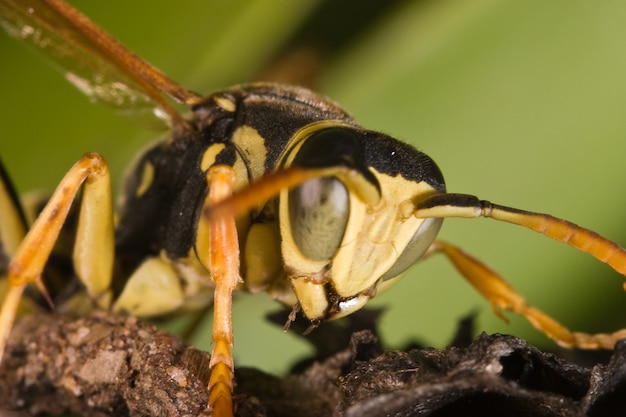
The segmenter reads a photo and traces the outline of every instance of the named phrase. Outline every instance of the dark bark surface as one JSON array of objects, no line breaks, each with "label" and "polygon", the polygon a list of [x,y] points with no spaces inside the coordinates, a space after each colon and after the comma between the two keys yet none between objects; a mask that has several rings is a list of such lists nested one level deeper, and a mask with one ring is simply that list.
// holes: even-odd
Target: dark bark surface
[{"label": "dark bark surface", "polygon": [[[609,363],[586,367],[538,350],[517,338],[501,335],[481,335],[465,347],[452,347],[444,350],[413,348],[402,351],[383,351],[371,331],[336,330],[331,327],[318,333],[319,357],[301,362],[290,376],[279,378],[249,368],[237,369],[235,399],[237,416],[503,416],[626,416],[626,343],[618,343]],[[25,316],[16,324],[0,371],[0,409],[17,410],[29,415],[47,412],[57,414],[68,412],[88,416],[198,416],[205,407],[208,355],[185,345],[181,340],[133,318],[99,313],[83,318],[45,314]],[[323,341],[325,331],[338,332],[331,340],[343,340],[343,346],[328,347]]]}]

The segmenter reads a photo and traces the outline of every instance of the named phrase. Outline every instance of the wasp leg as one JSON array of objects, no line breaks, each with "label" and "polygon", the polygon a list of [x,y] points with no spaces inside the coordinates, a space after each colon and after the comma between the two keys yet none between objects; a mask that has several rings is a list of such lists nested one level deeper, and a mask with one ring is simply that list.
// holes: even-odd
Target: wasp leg
[{"label": "wasp leg", "polygon": [[[626,250],[594,232],[567,221],[545,214],[531,212],[494,204],[471,195],[455,194],[438,194],[430,197],[419,203],[414,214],[420,218],[462,217],[466,218],[487,217],[526,227],[587,253],[610,266],[622,275],[626,276]],[[449,245],[439,243],[439,248],[434,249],[444,252],[479,291],[489,299],[495,307],[508,309],[523,315],[536,327],[554,339],[560,344],[567,347],[575,346],[588,349],[596,349],[601,348],[612,349],[616,341],[626,337],[626,329],[610,334],[597,334],[573,333],[540,311],[526,305],[522,298],[496,274],[478,261]]]},{"label": "wasp leg", "polygon": [[[16,194],[15,190],[1,161],[0,162],[0,213],[3,213],[0,217],[0,252],[0,256],[4,255],[10,258],[14,255],[27,230],[27,222],[21,205]],[[2,265],[3,259],[0,259],[0,265]]]},{"label": "wasp leg", "polygon": [[[7,295],[10,288],[10,284],[7,278],[8,270],[10,259],[14,256],[28,229],[28,222],[22,205],[18,197],[14,187],[1,161],[0,162],[0,296],[3,298]],[[17,306],[19,310],[29,311],[33,306],[25,304]]]},{"label": "wasp leg", "polygon": [[[209,226],[210,243],[208,253],[208,264],[212,280],[215,284],[214,301],[214,318],[212,334],[213,348],[210,361],[211,376],[208,384],[209,394],[209,408],[215,417],[231,417],[233,413],[232,393],[233,387],[234,364],[231,351],[233,344],[232,313],[232,293],[241,279],[239,275],[240,257],[236,225],[234,215],[230,214],[211,219],[207,216],[203,216],[201,228]],[[223,165],[218,165],[210,168],[207,174],[207,180],[209,184],[209,194],[204,207],[208,207],[230,197],[235,180],[235,173],[231,167]]]},{"label": "wasp leg", "polygon": [[102,295],[110,284],[113,261],[113,220],[112,197],[108,167],[100,155],[91,153],[83,156],[64,177],[47,204],[18,247],[8,267],[9,289],[0,311],[0,360],[4,350],[22,294],[27,284],[36,283],[42,290],[41,275],[43,270],[76,195],[82,184],[85,183],[78,226],[76,245],[74,252],[74,260],[76,271],[92,295]]},{"label": "wasp leg", "polygon": [[612,349],[617,341],[626,337],[626,329],[617,331],[611,334],[590,334],[571,331],[542,311],[531,306],[497,273],[475,258],[461,250],[457,247],[442,241],[436,241],[430,246],[428,254],[440,252],[446,255],[456,268],[471,285],[490,302],[495,314],[506,322],[507,320],[502,314],[502,309],[511,311],[524,317],[536,328],[554,340],[563,347],[577,347],[587,349]]}]

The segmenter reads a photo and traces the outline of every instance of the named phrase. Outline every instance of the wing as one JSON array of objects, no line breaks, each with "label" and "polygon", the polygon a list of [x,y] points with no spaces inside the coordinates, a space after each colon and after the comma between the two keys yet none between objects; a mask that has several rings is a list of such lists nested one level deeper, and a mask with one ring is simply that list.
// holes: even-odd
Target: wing
[{"label": "wing", "polygon": [[0,26],[11,36],[27,43],[42,52],[63,71],[66,79],[93,101],[104,103],[124,112],[142,116],[146,114],[164,120],[170,127],[182,124],[183,120],[176,110],[168,103],[166,97],[190,106],[201,99],[199,95],[181,87],[152,65],[141,59],[79,12],[61,0],[0,0]]}]

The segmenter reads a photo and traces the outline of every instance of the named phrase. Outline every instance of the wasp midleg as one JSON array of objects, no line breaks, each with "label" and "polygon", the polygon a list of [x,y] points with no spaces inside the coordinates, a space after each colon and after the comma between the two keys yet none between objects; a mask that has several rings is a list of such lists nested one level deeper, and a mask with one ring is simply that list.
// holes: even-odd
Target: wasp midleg
[{"label": "wasp midleg", "polygon": [[75,164],[61,182],[49,202],[15,251],[8,267],[8,278],[10,285],[0,316],[0,354],[4,349],[6,342],[23,290],[28,283],[35,283],[43,290],[41,275],[75,197],[81,185],[85,182],[81,214],[78,225],[77,242],[74,253],[74,267],[85,283],[88,292],[98,300],[104,298],[110,287],[113,263],[113,210],[109,171],[101,157],[95,154],[88,154]]},{"label": "wasp midleg", "polygon": [[[99,154],[89,153],[79,160],[64,177],[28,232],[23,236],[21,209],[7,178],[3,178],[0,200],[5,216],[0,223],[0,235],[4,250],[12,256],[7,269],[9,286],[0,311],[0,359],[3,352],[25,288],[29,284],[35,284],[45,295],[47,291],[42,281],[43,271],[78,192],[83,185],[73,262],[74,268],[89,295],[100,307],[109,308],[112,302],[111,285],[114,264],[113,223],[113,207],[109,171],[106,163]],[[208,387],[210,393],[209,406],[216,411],[216,415],[228,415],[232,409],[232,379],[234,368],[231,351],[232,343],[231,303],[233,290],[241,280],[239,276],[239,252],[236,226],[233,217],[222,216],[220,219],[208,222],[211,239],[209,252],[203,255],[210,266],[212,280],[215,284],[213,341],[214,347],[210,365],[212,372]],[[208,170],[207,179],[210,189],[206,204],[214,204],[231,195],[234,182],[234,174],[231,167],[218,165]]]}]

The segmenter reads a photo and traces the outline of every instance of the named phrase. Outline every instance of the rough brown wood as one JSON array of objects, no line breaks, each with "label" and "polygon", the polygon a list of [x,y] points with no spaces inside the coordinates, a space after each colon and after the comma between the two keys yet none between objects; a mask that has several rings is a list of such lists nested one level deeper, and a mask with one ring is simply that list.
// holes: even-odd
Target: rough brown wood
[{"label": "rough brown wood", "polygon": [[[238,369],[235,399],[238,416],[465,416],[626,416],[626,343],[619,343],[609,363],[586,368],[552,354],[541,352],[519,339],[502,335],[481,335],[466,347],[454,347],[443,350],[415,348],[404,351],[382,351],[373,332],[347,329],[342,349],[322,351],[316,360],[302,362],[294,373],[284,378],[278,378],[253,369]],[[98,313],[84,318],[47,314],[27,315],[17,323],[0,370],[0,403],[6,410],[19,410],[28,415],[46,412],[56,414],[67,412],[88,416],[198,416],[206,405],[205,367],[208,355],[185,345],[181,340],[131,317]]]}]

